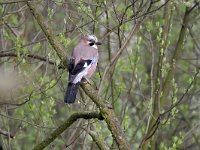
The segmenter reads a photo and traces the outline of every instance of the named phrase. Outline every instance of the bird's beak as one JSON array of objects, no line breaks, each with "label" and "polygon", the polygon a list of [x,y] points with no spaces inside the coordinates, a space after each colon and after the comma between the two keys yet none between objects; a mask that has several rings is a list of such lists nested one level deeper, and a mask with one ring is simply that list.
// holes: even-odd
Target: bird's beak
[{"label": "bird's beak", "polygon": [[96,45],[101,45],[103,43],[99,42],[95,42]]}]

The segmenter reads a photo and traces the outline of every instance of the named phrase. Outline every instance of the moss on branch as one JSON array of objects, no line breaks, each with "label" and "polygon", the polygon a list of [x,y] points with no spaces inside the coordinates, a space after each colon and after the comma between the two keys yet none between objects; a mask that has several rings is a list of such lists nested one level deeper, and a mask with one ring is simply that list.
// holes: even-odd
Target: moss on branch
[{"label": "moss on branch", "polygon": [[35,146],[33,150],[41,150],[45,148],[47,146],[54,140],[62,133],[71,125],[76,121],[81,118],[86,119],[91,119],[96,118],[100,120],[103,120],[103,118],[101,114],[96,112],[77,112],[79,113],[75,113],[70,116],[67,120],[56,129],[44,140],[36,146]]},{"label": "moss on branch", "polygon": [[65,66],[67,66],[68,60],[67,54],[63,48],[61,44],[57,38],[54,34],[52,28],[45,23],[46,22],[43,17],[38,11],[35,6],[34,3],[32,3],[28,1],[26,2],[28,6],[30,11],[40,26],[41,28],[48,40],[51,45],[56,52],[59,57],[62,61]]}]

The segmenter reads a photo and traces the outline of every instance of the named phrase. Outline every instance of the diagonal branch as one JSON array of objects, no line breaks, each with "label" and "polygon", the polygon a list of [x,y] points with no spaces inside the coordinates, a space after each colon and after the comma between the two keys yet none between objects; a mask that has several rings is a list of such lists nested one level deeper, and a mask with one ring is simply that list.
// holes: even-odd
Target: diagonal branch
[{"label": "diagonal branch", "polygon": [[46,24],[44,19],[42,15],[39,14],[35,8],[34,4],[29,2],[30,1],[26,1],[27,4],[32,14],[33,15],[40,26],[45,35],[53,48],[57,53],[58,57],[63,61],[64,65],[67,65],[67,55],[61,44],[58,39],[54,34],[52,28]]},{"label": "diagonal branch", "polygon": [[91,119],[96,118],[100,120],[102,120],[103,119],[100,113],[94,112],[77,112],[79,113],[75,113],[70,116],[67,120],[56,129],[44,140],[32,149],[35,150],[41,150],[45,148],[47,146],[52,142],[62,133],[71,125],[76,121],[81,118],[86,119]]},{"label": "diagonal branch", "polygon": [[2,135],[6,136],[10,138],[14,138],[14,135],[8,132],[1,129],[0,130],[0,135]]},{"label": "diagonal branch", "polygon": [[99,137],[98,136],[94,131],[90,131],[89,134],[92,138],[95,143],[96,143],[100,150],[108,150],[109,149],[105,144],[103,140],[104,139],[102,139]]},{"label": "diagonal branch", "polygon": [[[100,96],[99,98],[97,91],[89,85],[87,84],[88,85],[81,84],[81,86],[85,92],[92,100],[97,106],[100,110],[101,115],[102,115],[106,122],[108,127],[111,132],[113,137],[116,141],[120,150],[130,150],[130,146],[122,128],[121,129],[120,123],[114,112],[112,108],[109,107],[103,103],[104,101]],[[26,2],[31,12],[35,18],[38,23],[45,34],[49,42],[57,53],[57,54],[63,63],[64,67],[68,66],[67,65],[67,55],[64,50],[63,50],[61,45],[57,39],[54,35],[52,30],[48,25],[44,23],[44,19],[38,11],[35,6],[34,3],[31,3],[27,1],[28,2]]]},{"label": "diagonal branch", "polygon": [[[41,55],[30,54],[26,54],[25,58],[26,57],[27,57],[42,61],[47,62],[52,65],[55,65],[56,63],[50,60],[48,60],[48,58],[40,56]],[[10,52],[2,52],[4,53],[0,53],[0,57],[18,57],[16,53]]]},{"label": "diagonal branch", "polygon": [[163,90],[162,88],[163,93],[161,97],[161,104],[162,102],[166,96],[167,96],[170,85],[171,82],[175,71],[176,63],[181,52],[183,45],[185,37],[186,37],[186,33],[189,22],[189,16],[190,12],[191,12],[189,8],[187,7],[184,15],[182,27],[180,32],[178,40],[176,45],[175,50],[173,54],[173,57],[171,61],[169,70],[163,86]]},{"label": "diagonal branch", "polygon": [[100,110],[100,111],[106,122],[108,127],[111,132],[113,137],[116,141],[120,150],[129,150],[130,148],[130,146],[127,139],[125,134],[120,125],[120,123],[114,112],[112,108],[111,108],[103,102],[103,101],[98,95],[97,91],[93,90],[93,89],[88,83],[87,85],[81,84],[81,86],[87,95],[90,97]]},{"label": "diagonal branch", "polygon": [[127,39],[119,50],[115,53],[113,57],[110,61],[110,62],[105,69],[104,73],[103,74],[99,90],[99,94],[101,91],[103,82],[106,80],[106,77],[113,68],[115,68],[116,65],[118,60],[126,48],[130,41],[134,35],[139,29],[141,22],[142,21],[138,22],[137,23],[132,29],[128,37],[127,38]]},{"label": "diagonal branch", "polygon": [[[26,0],[16,0],[14,1],[10,1],[0,2],[0,5],[5,5],[9,4],[22,3],[28,1]],[[27,0],[30,1],[32,0]]]}]

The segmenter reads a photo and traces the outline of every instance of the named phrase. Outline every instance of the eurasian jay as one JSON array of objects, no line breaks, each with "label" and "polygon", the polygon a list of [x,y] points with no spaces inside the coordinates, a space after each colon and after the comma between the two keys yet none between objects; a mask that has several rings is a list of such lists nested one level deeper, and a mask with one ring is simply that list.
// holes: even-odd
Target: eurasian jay
[{"label": "eurasian jay", "polygon": [[97,65],[98,59],[99,58],[97,45],[101,45],[100,41],[99,43],[96,36],[92,35],[88,35],[83,37],[82,37],[80,41],[73,51],[68,65],[69,76],[67,89],[65,94],[64,101],[66,103],[74,103],[75,101],[78,89],[79,86],[81,81],[84,82],[88,81],[88,80],[92,75],[95,71]]}]

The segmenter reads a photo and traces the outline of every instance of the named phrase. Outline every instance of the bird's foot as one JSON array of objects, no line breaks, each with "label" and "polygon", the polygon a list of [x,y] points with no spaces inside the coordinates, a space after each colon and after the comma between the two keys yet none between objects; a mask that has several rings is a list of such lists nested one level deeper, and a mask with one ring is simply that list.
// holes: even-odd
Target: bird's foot
[{"label": "bird's foot", "polygon": [[90,81],[88,81],[90,80],[85,77],[83,77],[81,81],[82,83],[86,84],[90,84],[91,85]]}]

